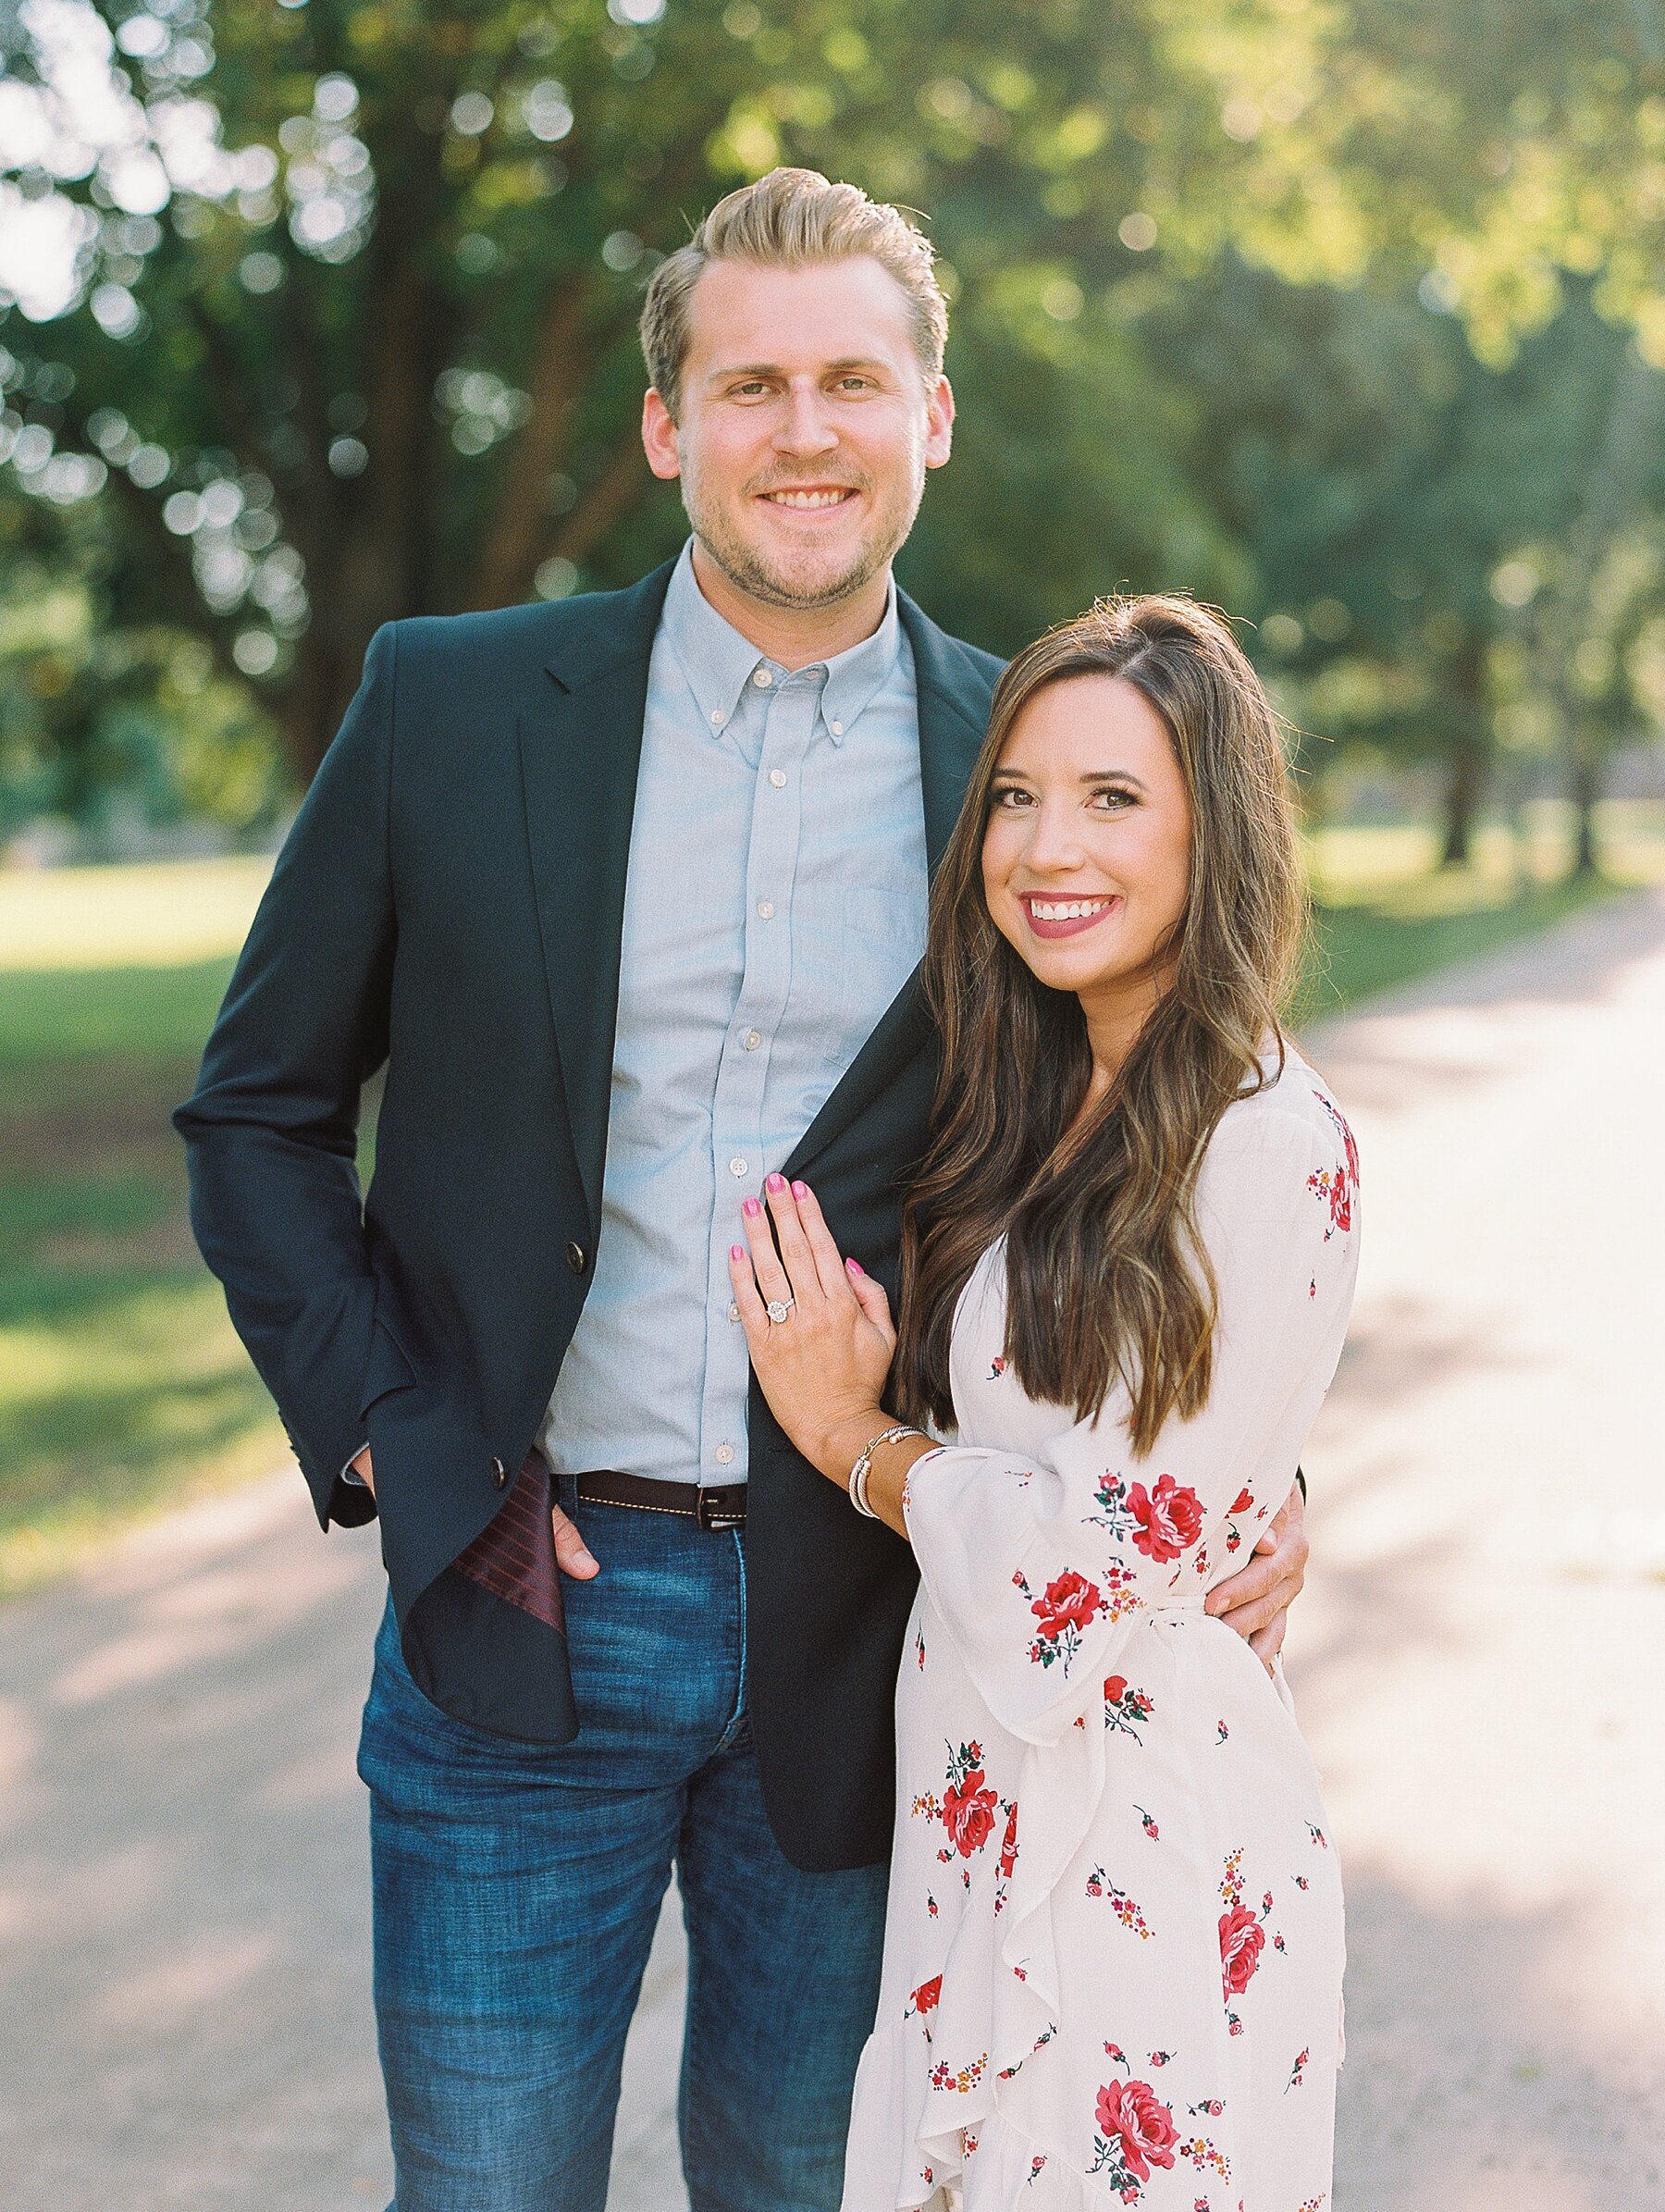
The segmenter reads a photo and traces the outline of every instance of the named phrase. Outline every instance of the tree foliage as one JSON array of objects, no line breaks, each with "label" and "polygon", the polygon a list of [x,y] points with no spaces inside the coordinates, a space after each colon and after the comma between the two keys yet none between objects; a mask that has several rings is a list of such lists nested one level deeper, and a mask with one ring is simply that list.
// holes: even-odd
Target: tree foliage
[{"label": "tree foliage", "polygon": [[[635,321],[645,275],[721,192],[785,158],[927,210],[954,298],[963,456],[932,488],[906,571],[944,620],[1005,648],[1117,582],[1185,586],[1263,611],[1334,599],[1382,670],[1424,669],[1405,712],[1460,699],[1464,656],[1496,613],[1488,581],[1520,473],[1485,435],[1489,396],[1529,333],[1557,322],[1570,278],[1665,348],[1650,246],[1665,213],[1665,67],[1626,8],[1432,0],[24,0],[7,22],[0,109],[0,213],[68,241],[73,271],[58,291],[25,290],[0,325],[12,477],[40,501],[97,513],[102,556],[87,572],[110,630],[187,635],[278,720],[302,778],[327,742],[378,622],[623,579],[677,541],[680,513],[640,462]],[[1340,665],[1314,621],[1293,673]],[[1400,589],[1412,538],[1435,549],[1418,593]],[[1486,479],[1483,520],[1462,513],[1464,487]]]}]

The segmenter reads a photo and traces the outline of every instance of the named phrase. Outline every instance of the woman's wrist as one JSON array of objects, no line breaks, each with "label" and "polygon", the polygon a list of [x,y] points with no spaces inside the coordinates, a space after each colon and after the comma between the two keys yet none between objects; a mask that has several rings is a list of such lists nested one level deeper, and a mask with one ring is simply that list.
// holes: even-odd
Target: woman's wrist
[{"label": "woman's wrist", "polygon": [[[938,1448],[931,1438],[904,1426],[901,1434],[873,1450],[864,1486],[867,1501],[874,1514],[896,1533],[906,1536],[901,1503],[907,1474],[915,1461]],[[854,1467],[885,1432],[902,1426],[892,1414],[878,1404],[840,1420],[827,1434],[813,1461],[820,1472],[846,1491]]]},{"label": "woman's wrist", "polygon": [[880,1445],[873,1454],[864,1487],[867,1501],[873,1514],[905,1539],[908,1535],[903,1504],[911,1470],[919,1460],[940,1449],[933,1439],[910,1427],[894,1439]]},{"label": "woman's wrist", "polygon": [[829,1429],[812,1458],[820,1472],[841,1488],[847,1488],[852,1468],[874,1439],[894,1425],[895,1417],[877,1403],[843,1417]]}]

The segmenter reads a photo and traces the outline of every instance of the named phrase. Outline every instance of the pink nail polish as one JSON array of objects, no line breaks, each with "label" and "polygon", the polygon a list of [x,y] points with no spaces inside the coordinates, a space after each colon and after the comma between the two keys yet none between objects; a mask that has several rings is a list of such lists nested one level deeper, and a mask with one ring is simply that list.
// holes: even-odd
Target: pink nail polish
[{"label": "pink nail polish", "polygon": [[767,1188],[772,1192],[781,1192],[786,1188],[785,1179],[778,1173],[771,1173],[767,1179]]},{"label": "pink nail polish", "polygon": [[791,1185],[794,1198],[801,1201],[809,1195],[808,1186],[799,1180]]},{"label": "pink nail polish", "polygon": [[730,1249],[730,1256],[732,1261],[740,1262],[746,1257],[745,1247],[739,1244],[733,1244]]},{"label": "pink nail polish", "polygon": [[862,1276],[865,1272],[861,1266],[854,1257],[846,1258],[845,1267],[848,1271],[857,1276]]},{"label": "pink nail polish", "polygon": [[747,1196],[743,1202],[743,1213],[749,1217],[755,1217],[760,1214],[762,1210],[760,1202],[754,1197]]}]

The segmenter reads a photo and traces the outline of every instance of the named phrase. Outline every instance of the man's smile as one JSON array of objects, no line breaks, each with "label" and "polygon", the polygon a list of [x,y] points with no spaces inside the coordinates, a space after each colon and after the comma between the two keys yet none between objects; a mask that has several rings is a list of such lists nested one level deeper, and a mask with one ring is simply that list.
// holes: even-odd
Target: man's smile
[{"label": "man's smile", "polygon": [[780,488],[757,495],[766,503],[795,513],[812,513],[834,511],[859,498],[856,487],[845,485],[829,486]]}]

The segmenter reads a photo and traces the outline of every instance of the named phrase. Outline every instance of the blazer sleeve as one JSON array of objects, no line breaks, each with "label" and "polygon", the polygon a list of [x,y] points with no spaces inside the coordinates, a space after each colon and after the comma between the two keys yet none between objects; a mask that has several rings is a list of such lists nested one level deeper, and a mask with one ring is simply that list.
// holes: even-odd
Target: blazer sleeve
[{"label": "blazer sleeve", "polygon": [[[1350,1305],[1358,1244],[1350,1194],[1343,1193],[1348,1228],[1339,1231],[1331,1194],[1355,1155],[1318,1116],[1273,1107],[1229,1111],[1212,1141],[1200,1180],[1196,1217],[1217,1279],[1218,1310],[1211,1393],[1195,1417],[1167,1421],[1146,1457],[1135,1455],[1128,1437],[1128,1393],[1116,1389],[1096,1422],[1063,1425],[1030,1459],[990,1449],[948,1447],[912,1468],[904,1510],[927,1592],[992,1713],[1011,1733],[1034,1744],[1054,1743],[1096,1703],[1135,1627],[1151,1608],[1190,1602],[1230,1568],[1251,1528],[1286,1496],[1296,1454],[1334,1373]],[[1280,1433],[1291,1439],[1276,1497],[1255,1499],[1249,1487]]]},{"label": "blazer sleeve", "polygon": [[355,1160],[362,1086],[387,1057],[389,995],[396,935],[389,850],[390,756],[397,676],[397,627],[387,624],[371,639],[361,685],[284,843],[206,1047],[195,1092],[172,1116],[187,1148],[192,1229],[206,1263],[224,1284],[230,1317],[276,1403],[310,1487],[321,1525],[364,1523],[376,1513],[369,1489],[343,1482],[340,1470],[365,1440],[359,1413],[372,1347],[375,1298]]}]

